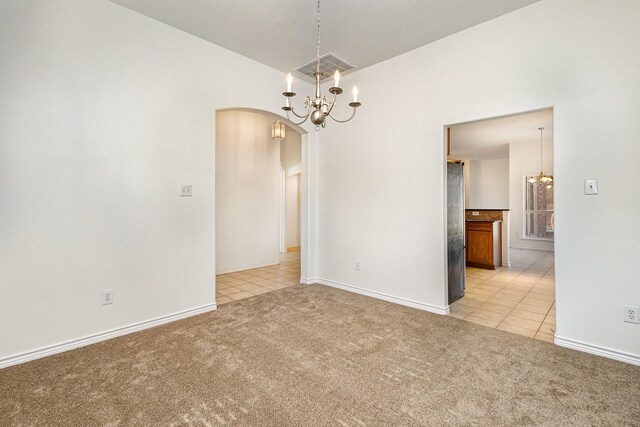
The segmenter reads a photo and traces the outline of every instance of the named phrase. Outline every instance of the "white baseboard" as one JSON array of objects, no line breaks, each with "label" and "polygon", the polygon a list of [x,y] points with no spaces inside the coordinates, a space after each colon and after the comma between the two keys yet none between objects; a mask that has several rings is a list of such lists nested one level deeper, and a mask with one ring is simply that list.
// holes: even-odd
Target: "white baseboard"
[{"label": "white baseboard", "polygon": [[448,306],[446,307],[440,307],[427,304],[404,298],[390,295],[381,292],[373,291],[350,285],[326,279],[318,278],[314,282],[321,284],[371,297],[406,306],[441,315],[448,315],[450,311]]},{"label": "white baseboard", "polygon": [[0,358],[0,369],[56,354],[68,351],[77,348],[108,340],[120,336],[125,335],[182,319],[216,310],[218,306],[214,303],[167,315],[125,326],[99,333],[71,340],[3,358]]},{"label": "white baseboard", "polygon": [[317,279],[315,278],[305,278],[301,277],[300,279],[300,283],[303,284],[309,285],[312,284],[317,283]]},{"label": "white baseboard", "polygon": [[554,249],[534,248],[522,246],[517,246],[511,245],[510,247],[511,249],[530,250],[537,251],[554,252]]},{"label": "white baseboard", "polygon": [[266,267],[274,265],[278,265],[280,263],[279,259],[275,259],[277,260],[273,260],[259,263],[251,264],[244,265],[216,270],[216,275],[231,273],[252,269]]},{"label": "white baseboard", "polygon": [[604,357],[640,366],[640,357],[638,356],[590,344],[566,338],[558,337],[556,336],[554,340],[555,344],[559,346],[576,350]]}]

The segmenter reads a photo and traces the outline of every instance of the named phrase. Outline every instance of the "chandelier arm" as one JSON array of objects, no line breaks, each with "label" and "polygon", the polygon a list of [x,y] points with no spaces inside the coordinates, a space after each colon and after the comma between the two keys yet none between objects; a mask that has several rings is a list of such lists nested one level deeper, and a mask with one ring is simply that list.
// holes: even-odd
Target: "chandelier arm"
[{"label": "chandelier arm", "polygon": [[353,111],[351,115],[348,119],[344,120],[341,120],[337,119],[334,117],[329,113],[328,115],[335,121],[339,123],[345,123],[351,120],[355,116],[357,108],[356,107],[352,107],[353,109]]},{"label": "chandelier arm", "polygon": [[306,107],[307,109],[306,115],[301,115],[295,112],[294,108],[292,106],[291,109],[286,112],[290,111],[296,116],[299,118],[304,118],[306,119],[309,115],[309,107]]},{"label": "chandelier arm", "polygon": [[[306,122],[309,117],[309,115],[305,116],[299,116],[300,115],[293,113],[297,116],[302,118],[303,117],[305,118],[302,121],[298,122],[293,122],[290,117],[289,115],[289,111],[286,111],[286,116],[287,118],[292,124],[296,125],[300,125]],[[291,111],[293,111],[292,109]]]}]

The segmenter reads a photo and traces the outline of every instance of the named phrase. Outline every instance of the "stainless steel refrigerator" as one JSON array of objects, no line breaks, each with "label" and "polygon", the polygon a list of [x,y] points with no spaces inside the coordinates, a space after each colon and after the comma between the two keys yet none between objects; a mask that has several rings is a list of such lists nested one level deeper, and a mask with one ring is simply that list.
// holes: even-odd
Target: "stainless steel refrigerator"
[{"label": "stainless steel refrigerator", "polygon": [[463,166],[463,162],[447,162],[447,239],[448,261],[448,302],[449,304],[464,296],[465,282],[465,221],[464,198],[464,187]]}]

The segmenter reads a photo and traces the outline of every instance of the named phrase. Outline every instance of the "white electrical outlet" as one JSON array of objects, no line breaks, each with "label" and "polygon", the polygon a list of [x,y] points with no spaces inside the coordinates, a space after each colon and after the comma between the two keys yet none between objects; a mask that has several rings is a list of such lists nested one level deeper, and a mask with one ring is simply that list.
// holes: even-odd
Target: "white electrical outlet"
[{"label": "white electrical outlet", "polygon": [[360,271],[360,263],[359,261],[355,261],[355,269],[356,271]]},{"label": "white electrical outlet", "polygon": [[180,196],[183,197],[191,197],[192,195],[192,185],[190,184],[181,184],[180,192]]},{"label": "white electrical outlet", "polygon": [[113,303],[113,290],[111,289],[107,290],[103,290],[102,293],[102,305],[108,305]]},{"label": "white electrical outlet", "polygon": [[624,321],[626,322],[633,323],[637,324],[640,323],[639,311],[639,307],[637,306],[624,306]]}]

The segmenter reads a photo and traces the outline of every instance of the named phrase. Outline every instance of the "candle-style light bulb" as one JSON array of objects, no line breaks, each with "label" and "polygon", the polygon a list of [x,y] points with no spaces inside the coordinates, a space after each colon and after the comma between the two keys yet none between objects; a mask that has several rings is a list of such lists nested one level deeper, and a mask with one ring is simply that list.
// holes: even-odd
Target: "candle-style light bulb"
[{"label": "candle-style light bulb", "polygon": [[334,85],[335,87],[339,87],[339,83],[340,75],[339,70],[336,70],[335,74],[334,75],[335,83]]},{"label": "candle-style light bulb", "polygon": [[292,77],[291,73],[288,73],[287,80],[287,92],[291,92],[292,90]]},{"label": "candle-style light bulb", "polygon": [[354,86],[353,91],[353,102],[357,102],[358,90],[356,86]]}]

